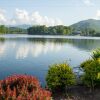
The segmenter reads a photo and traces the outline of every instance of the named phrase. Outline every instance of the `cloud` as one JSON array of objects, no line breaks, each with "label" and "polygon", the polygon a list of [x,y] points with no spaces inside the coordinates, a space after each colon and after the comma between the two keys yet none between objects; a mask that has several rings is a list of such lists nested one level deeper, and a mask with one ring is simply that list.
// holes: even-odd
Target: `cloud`
[{"label": "cloud", "polygon": [[99,20],[100,18],[100,10],[97,10],[96,15],[97,16],[93,19],[95,19]]},{"label": "cloud", "polygon": [[15,19],[11,19],[10,21],[11,25],[13,25],[17,24],[17,21]]},{"label": "cloud", "polygon": [[51,17],[41,15],[38,11],[37,11],[30,13],[28,11],[21,9],[19,9],[17,8],[14,13],[12,18],[8,19],[7,17],[6,19],[5,11],[1,9],[0,10],[0,24],[7,24],[14,25],[25,24],[40,25],[53,26],[57,25],[61,25],[64,23],[58,18],[49,18]]},{"label": "cloud", "polygon": [[7,20],[5,14],[5,10],[1,9],[0,10],[0,24],[5,24]]},{"label": "cloud", "polygon": [[93,4],[92,0],[83,0],[84,4],[88,6],[94,6],[94,2]]},{"label": "cloud", "polygon": [[63,24],[61,20],[57,18],[56,19],[50,18],[46,16],[41,16],[39,12],[37,11],[35,12],[33,12],[32,15],[32,22],[36,24],[43,25],[51,26],[58,25],[62,25]]},{"label": "cloud", "polygon": [[15,20],[12,20],[17,22],[15,23],[19,23],[24,24],[24,23],[29,24],[30,20],[30,18],[28,12],[25,10],[16,9],[15,12]]}]

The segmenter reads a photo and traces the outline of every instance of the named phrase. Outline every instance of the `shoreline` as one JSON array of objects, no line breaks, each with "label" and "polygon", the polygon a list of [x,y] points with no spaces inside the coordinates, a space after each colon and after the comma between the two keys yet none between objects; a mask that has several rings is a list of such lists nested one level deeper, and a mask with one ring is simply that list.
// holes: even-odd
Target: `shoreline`
[{"label": "shoreline", "polygon": [[45,38],[50,39],[88,39],[93,40],[91,39],[100,40],[100,37],[84,36],[70,36],[56,35],[34,35],[20,34],[4,34],[2,35],[1,33],[0,38],[42,38],[47,39]]}]

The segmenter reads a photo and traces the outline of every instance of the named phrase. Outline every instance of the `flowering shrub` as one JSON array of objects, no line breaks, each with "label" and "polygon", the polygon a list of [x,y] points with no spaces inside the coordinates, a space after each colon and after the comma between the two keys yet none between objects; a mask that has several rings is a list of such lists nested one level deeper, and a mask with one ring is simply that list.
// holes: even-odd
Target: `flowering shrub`
[{"label": "flowering shrub", "polygon": [[49,91],[42,89],[40,85],[38,80],[36,80],[38,79],[32,76],[24,75],[14,75],[12,76],[11,76],[5,79],[6,80],[1,80],[0,83],[0,100],[50,100],[51,94]]}]

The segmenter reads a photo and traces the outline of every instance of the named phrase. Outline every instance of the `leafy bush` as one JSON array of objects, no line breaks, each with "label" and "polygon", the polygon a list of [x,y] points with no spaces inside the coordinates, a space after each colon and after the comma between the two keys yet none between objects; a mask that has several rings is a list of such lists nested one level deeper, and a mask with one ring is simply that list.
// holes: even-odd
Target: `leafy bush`
[{"label": "leafy bush", "polygon": [[71,68],[69,65],[64,63],[65,64],[55,64],[49,67],[51,68],[48,70],[48,73],[46,78],[47,84],[49,89],[54,90],[59,89],[63,89],[67,86],[70,86],[74,84],[75,82],[75,77]]},{"label": "leafy bush", "polygon": [[87,60],[81,64],[81,68],[83,68],[84,73],[83,78],[82,76],[83,83],[89,87],[90,87],[91,90],[93,90],[95,86],[100,85],[100,49],[98,49],[94,51],[93,50],[92,59]]},{"label": "leafy bush", "polygon": [[100,59],[100,48],[95,50],[94,49],[92,56],[92,58],[98,60],[96,59]]},{"label": "leafy bush", "polygon": [[11,76],[7,78],[4,80],[0,81],[0,100],[50,100],[51,94],[49,91],[42,89],[40,85],[38,80],[37,79],[37,78],[31,76],[25,75],[15,75]]},{"label": "leafy bush", "polygon": [[94,60],[90,59],[88,60],[87,60],[80,65],[82,69],[83,68],[84,69],[87,65],[88,64],[89,64]]},{"label": "leafy bush", "polygon": [[[85,84],[91,88],[94,88],[94,86],[98,85],[98,82],[100,82],[100,79],[98,78],[98,75],[100,73],[100,63],[97,60],[92,60],[90,63],[85,64],[85,66],[83,67],[83,70],[84,70],[83,80],[84,84]],[[99,84],[100,84],[100,83]]]}]

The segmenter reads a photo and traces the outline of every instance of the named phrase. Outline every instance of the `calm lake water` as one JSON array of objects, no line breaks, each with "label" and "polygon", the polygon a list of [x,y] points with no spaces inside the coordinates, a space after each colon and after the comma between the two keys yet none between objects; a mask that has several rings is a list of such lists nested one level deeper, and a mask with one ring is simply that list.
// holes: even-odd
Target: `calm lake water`
[{"label": "calm lake water", "polygon": [[95,39],[75,38],[71,39],[67,38],[54,38],[44,37],[46,38],[41,37],[35,38],[37,37],[30,37],[24,36],[26,37],[20,36],[22,37],[18,37],[12,36],[14,37],[8,36],[1,36],[0,39],[0,79],[3,79],[8,76],[14,74],[26,74],[33,75],[39,78],[39,79],[43,86],[45,83],[45,77],[47,73],[49,66],[49,65],[57,63],[67,62],[73,67],[79,66],[81,62],[82,62],[91,57],[91,50],[95,49],[100,47],[100,39]]}]

